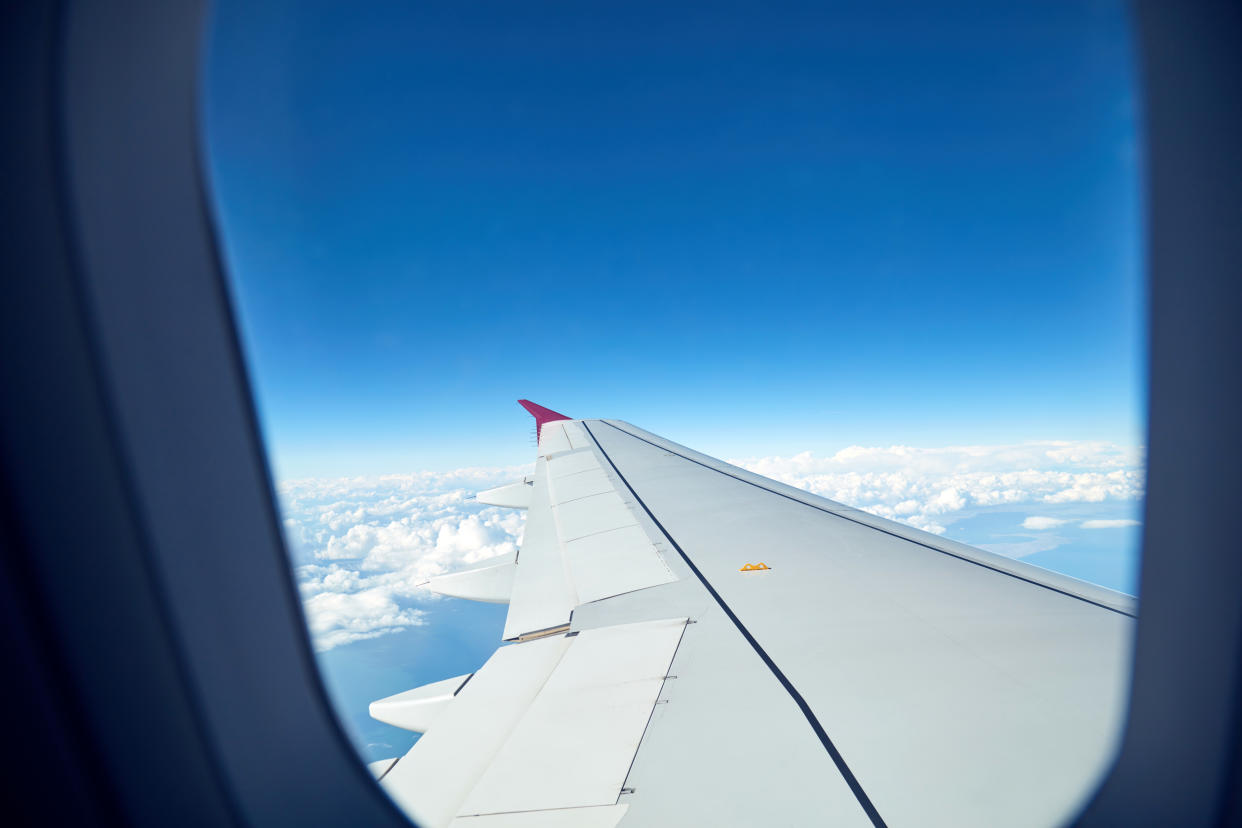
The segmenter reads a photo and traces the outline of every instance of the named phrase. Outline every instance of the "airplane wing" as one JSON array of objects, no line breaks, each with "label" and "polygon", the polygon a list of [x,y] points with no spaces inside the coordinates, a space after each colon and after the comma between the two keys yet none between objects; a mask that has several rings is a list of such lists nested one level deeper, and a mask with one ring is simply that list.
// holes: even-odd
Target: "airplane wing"
[{"label": "airplane wing", "polygon": [[382,787],[421,825],[490,828],[732,825],[1047,826],[1072,817],[1113,755],[1126,703],[1135,599],[911,528],[756,475],[616,420],[573,420],[523,400],[537,420],[539,455],[533,476],[478,496],[485,502],[528,509],[525,539],[517,555],[432,580],[430,586],[449,595],[509,603],[502,647],[477,671],[373,703],[372,716],[424,734],[404,757],[378,764]]}]

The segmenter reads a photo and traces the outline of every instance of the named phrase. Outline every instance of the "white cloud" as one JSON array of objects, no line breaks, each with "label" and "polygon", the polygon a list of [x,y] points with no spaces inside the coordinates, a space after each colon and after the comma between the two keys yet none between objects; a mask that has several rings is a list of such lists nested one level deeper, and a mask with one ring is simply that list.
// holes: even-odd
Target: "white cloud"
[{"label": "white cloud", "polygon": [[1081,522],[1081,528],[1088,529],[1101,529],[1130,527],[1140,525],[1140,521],[1129,519],[1094,519]]},{"label": "white cloud", "polygon": [[1012,558],[1020,558],[1057,548],[1063,543],[1063,539],[1055,536],[1047,535],[1042,535],[1018,541],[985,543],[979,545],[979,548]]},{"label": "white cloud", "polygon": [[393,595],[381,587],[375,587],[355,592],[337,592],[325,591],[307,598],[304,603],[308,623],[317,648],[323,650],[354,641],[371,638],[423,623],[424,612],[410,607],[402,607]]},{"label": "white cloud", "polygon": [[943,533],[949,518],[965,509],[1005,505],[1095,503],[1137,499],[1143,495],[1143,451],[1109,443],[1089,441],[1043,441],[1008,445],[923,448],[904,446],[878,447],[851,446],[827,457],[805,452],[792,456],[729,461],[747,469],[832,499],[933,532]]},{"label": "white cloud", "polygon": [[1067,519],[1062,519],[1043,516],[1030,516],[1025,518],[1021,526],[1026,529],[1041,530],[1045,530],[1058,527],[1068,522]]},{"label": "white cloud", "polygon": [[289,481],[278,486],[286,531],[309,626],[317,649],[323,650],[427,623],[425,607],[437,598],[419,587],[427,578],[491,556],[512,553],[520,542],[525,517],[518,511],[487,506],[472,499],[475,492],[520,478],[530,466],[362,478]]}]

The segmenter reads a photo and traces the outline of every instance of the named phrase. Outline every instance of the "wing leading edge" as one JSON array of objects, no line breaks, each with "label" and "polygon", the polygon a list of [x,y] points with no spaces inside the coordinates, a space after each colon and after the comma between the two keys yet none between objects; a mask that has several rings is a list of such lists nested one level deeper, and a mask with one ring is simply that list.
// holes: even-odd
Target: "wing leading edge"
[{"label": "wing leading edge", "polygon": [[[427,730],[407,755],[388,767],[380,783],[422,825],[670,825],[674,824],[1047,825],[1070,818],[1112,756],[1125,705],[1134,599],[896,524],[747,472],[615,420],[574,420],[522,401],[537,418],[540,448],[534,475],[519,484],[529,490],[527,530],[517,557],[431,580],[430,588],[450,594],[509,602],[503,647],[445,703],[437,685],[423,695],[440,700],[405,716]],[[392,716],[421,697],[417,690],[375,704]],[[479,596],[461,584],[477,579]]]}]

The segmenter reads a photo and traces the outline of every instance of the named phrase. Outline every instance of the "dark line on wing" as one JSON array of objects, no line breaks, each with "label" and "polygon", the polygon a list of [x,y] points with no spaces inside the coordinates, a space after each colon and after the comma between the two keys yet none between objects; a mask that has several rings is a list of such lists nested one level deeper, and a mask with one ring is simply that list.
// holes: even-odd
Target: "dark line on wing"
[{"label": "dark line on wing", "polygon": [[[643,744],[660,700],[659,696],[664,692],[670,676],[666,673],[657,696],[657,702],[653,704],[638,744],[638,748],[633,755],[622,782],[621,788],[618,794],[618,801],[621,794],[628,792],[633,792],[633,788],[627,786],[627,784],[639,751]],[[687,623],[683,628],[673,653],[665,670],[670,670],[685,639],[685,633],[689,622],[687,618]]]},{"label": "dark line on wing", "polygon": [[380,776],[376,777],[376,783],[382,781],[395,766],[399,762],[401,757],[398,757],[393,759],[392,763],[388,767]]},{"label": "dark line on wing", "polygon": [[763,661],[795,702],[830,756],[860,805],[876,828],[886,828],[885,823],[857,779],[805,700],[685,552],[660,522],[620,471],[594,435],[587,423],[583,423],[593,441],[620,479],[653,522]]},{"label": "dark line on wing", "polygon": [[466,678],[458,687],[452,694],[454,697],[458,695],[470,681],[476,673],[473,672],[466,677]]},{"label": "dark line on wing", "polygon": [[785,499],[874,530],[948,556],[989,570],[1084,602],[1094,606],[1132,618],[1133,614],[1086,597],[988,564],[905,536],[808,502],[707,464],[623,429],[604,420],[599,421],[627,436],[687,461]]}]

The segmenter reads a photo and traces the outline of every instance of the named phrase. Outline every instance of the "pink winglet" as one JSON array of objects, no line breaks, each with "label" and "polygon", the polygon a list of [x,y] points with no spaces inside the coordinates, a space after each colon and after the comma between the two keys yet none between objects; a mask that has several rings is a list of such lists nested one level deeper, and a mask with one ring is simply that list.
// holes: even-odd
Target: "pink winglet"
[{"label": "pink winglet", "polygon": [[536,421],[537,435],[538,440],[541,436],[541,431],[542,427],[545,423],[562,420],[568,420],[573,419],[567,416],[556,412],[525,399],[518,400],[520,405],[533,415]]}]

